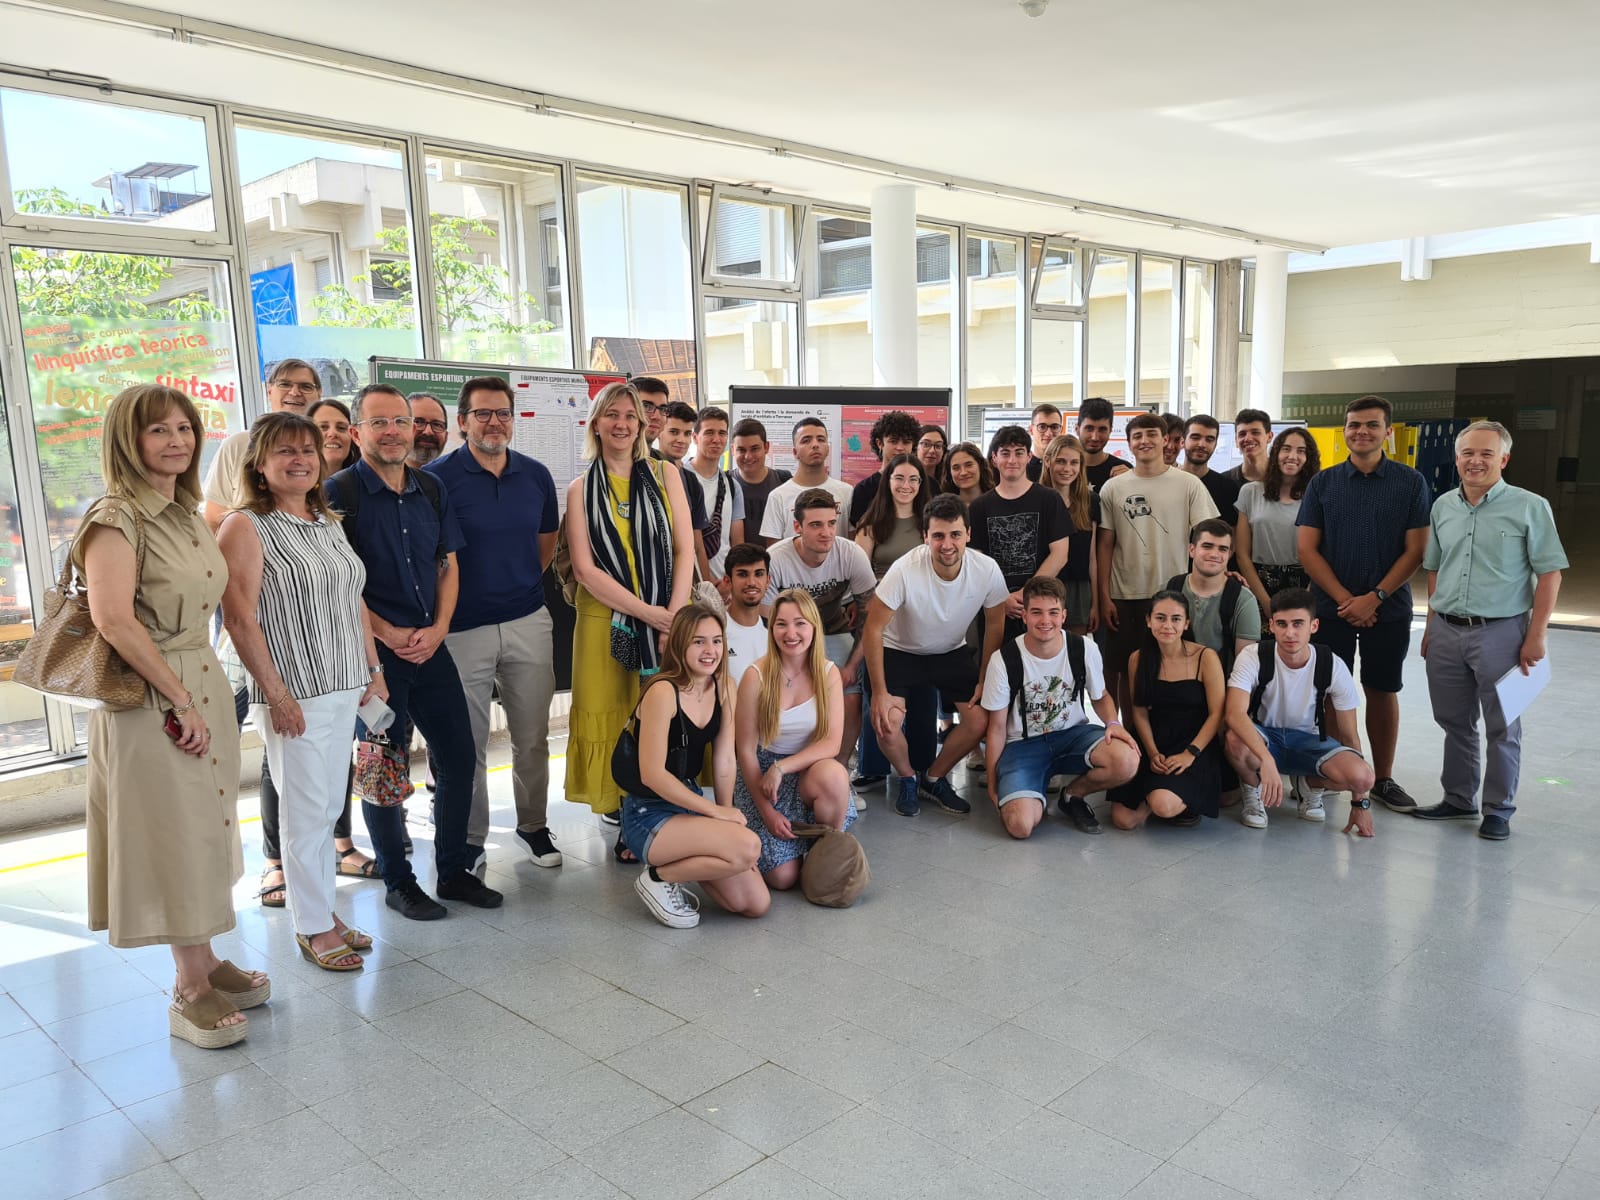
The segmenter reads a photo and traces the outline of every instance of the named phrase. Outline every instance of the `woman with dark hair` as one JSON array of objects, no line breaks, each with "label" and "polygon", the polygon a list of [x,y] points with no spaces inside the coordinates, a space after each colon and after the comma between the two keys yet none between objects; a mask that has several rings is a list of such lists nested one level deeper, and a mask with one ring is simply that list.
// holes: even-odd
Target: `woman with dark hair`
[{"label": "woman with dark hair", "polygon": [[328,476],[356,464],[360,457],[360,451],[351,434],[351,412],[342,401],[330,398],[317,401],[310,406],[306,414],[317,426],[322,435],[323,455],[326,462]]},{"label": "woman with dark hair", "polygon": [[367,573],[323,496],[327,467],[317,425],[306,417],[282,411],[260,418],[253,426],[240,484],[241,506],[221,523],[218,540],[230,572],[223,603],[226,628],[251,679],[252,714],[266,742],[266,755],[278,790],[283,874],[297,942],[304,957],[326,971],[355,971],[363,966],[357,950],[371,949],[371,938],[350,928],[335,915],[334,825],[350,799],[347,779],[358,704],[388,698],[368,612],[361,598]]},{"label": "woman with dark hair", "polygon": [[935,424],[926,424],[921,427],[915,449],[915,453],[925,472],[930,490],[935,494],[943,490],[945,479],[945,460],[948,449],[948,436],[943,427]]},{"label": "woman with dark hair", "polygon": [[1241,575],[1266,614],[1270,613],[1270,596],[1288,588],[1309,588],[1309,577],[1299,562],[1296,525],[1301,501],[1310,482],[1320,469],[1320,454],[1315,440],[1305,428],[1291,427],[1280,431],[1271,447],[1263,480],[1244,484],[1237,501],[1238,518],[1234,536],[1234,550]]},{"label": "woman with dark hair", "polygon": [[244,869],[236,811],[240,749],[226,679],[209,641],[208,627],[227,580],[227,566],[198,511],[201,495],[198,465],[202,424],[193,402],[180,390],[140,384],[117,393],[106,410],[101,433],[106,494],[88,509],[69,553],[87,588],[92,622],[108,644],[148,685],[143,705],[126,711],[95,710],[89,714],[87,819],[89,928],[108,931],[112,947],[170,945],[177,976],[168,1013],[170,1034],[208,1050],[231,1045],[245,1038],[249,1020],[238,1010],[262,1004],[270,997],[270,980],[215,957],[210,940],[236,926],[230,890]]},{"label": "woman with dark hair", "polygon": [[[568,486],[565,528],[577,590],[569,744],[566,767],[566,797],[604,817],[618,812],[623,797],[609,770],[612,751],[639,698],[641,684],[662,669],[661,646],[675,615],[689,600],[695,562],[688,504],[680,472],[650,457],[643,401],[634,385],[618,382],[601,389],[592,404],[584,432],[587,469]],[[620,834],[613,852],[619,862],[638,861]]]},{"label": "woman with dark hair", "polygon": [[[621,811],[622,838],[648,866],[635,882],[635,889],[658,922],[673,928],[691,928],[699,923],[698,903],[681,885],[695,881],[725,909],[739,916],[760,917],[771,904],[768,889],[755,868],[762,844],[732,800],[735,786],[734,712],[735,695],[727,665],[724,618],[716,609],[696,602],[680,609],[670,626],[659,672],[647,683],[638,708],[637,746],[642,794],[627,794]],[[713,783],[710,793],[698,783],[710,755]]]},{"label": "woman with dark hair", "polygon": [[1139,774],[1131,783],[1110,792],[1112,824],[1123,830],[1136,829],[1152,817],[1184,828],[1198,823],[1202,816],[1217,817],[1220,801],[1221,735],[1226,689],[1220,658],[1213,650],[1184,638],[1190,623],[1189,603],[1182,592],[1162,590],[1153,599],[1143,646],[1130,657],[1129,670],[1133,683],[1131,724],[1144,756]]},{"label": "woman with dark hair", "polygon": [[922,543],[921,513],[932,493],[920,460],[909,453],[895,456],[886,463],[881,473],[882,483],[858,526],[855,540],[867,553],[872,562],[874,575],[880,582],[892,562]]},{"label": "woman with dark hair", "polygon": [[1100,520],[1099,498],[1089,483],[1085,469],[1087,453],[1081,441],[1073,435],[1058,435],[1049,445],[1043,458],[1041,482],[1055,489],[1063,497],[1072,526],[1067,563],[1058,576],[1069,594],[1067,629],[1080,636],[1095,632],[1099,623],[1096,580],[1098,569],[1094,547],[1094,536]]},{"label": "woman with dark hair", "polygon": [[942,492],[959,496],[968,506],[981,495],[993,489],[995,482],[991,466],[980,448],[971,442],[963,442],[950,449],[946,457],[946,481]]}]

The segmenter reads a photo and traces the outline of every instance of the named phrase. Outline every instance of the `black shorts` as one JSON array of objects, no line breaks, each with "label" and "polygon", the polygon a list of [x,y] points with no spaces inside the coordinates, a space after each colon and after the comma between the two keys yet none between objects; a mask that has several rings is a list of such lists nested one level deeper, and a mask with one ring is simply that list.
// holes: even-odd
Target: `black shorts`
[{"label": "black shorts", "polygon": [[979,673],[976,650],[964,645],[949,652],[932,655],[919,655],[884,647],[884,673],[886,687],[891,694],[904,696],[907,689],[919,687],[936,688],[955,704],[966,704],[978,687]]},{"label": "black shorts", "polygon": [[1141,647],[1148,630],[1148,617],[1153,605],[1151,599],[1133,600],[1114,599],[1118,620],[1118,629],[1114,632],[1107,629],[1102,649],[1103,667],[1108,674],[1126,674],[1129,657]]},{"label": "black shorts", "polygon": [[1359,647],[1360,659],[1359,683],[1377,692],[1394,694],[1402,691],[1404,662],[1409,651],[1411,619],[1381,622],[1370,627],[1356,627],[1334,614],[1319,617],[1319,627],[1312,640],[1328,646],[1355,675],[1355,659]]}]

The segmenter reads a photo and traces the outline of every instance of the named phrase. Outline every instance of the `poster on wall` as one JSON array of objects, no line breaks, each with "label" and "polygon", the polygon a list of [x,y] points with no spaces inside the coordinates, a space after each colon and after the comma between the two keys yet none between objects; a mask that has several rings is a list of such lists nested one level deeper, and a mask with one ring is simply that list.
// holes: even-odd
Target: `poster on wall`
[{"label": "poster on wall", "polygon": [[809,416],[820,418],[828,429],[830,446],[829,475],[853,484],[880,469],[871,445],[870,430],[879,417],[891,411],[907,411],[921,423],[949,428],[951,391],[944,388],[834,388],[735,386],[729,389],[731,422],[735,425],[747,417],[760,420],[767,430],[770,448],[769,465],[793,471],[795,464],[791,431],[796,421]]}]

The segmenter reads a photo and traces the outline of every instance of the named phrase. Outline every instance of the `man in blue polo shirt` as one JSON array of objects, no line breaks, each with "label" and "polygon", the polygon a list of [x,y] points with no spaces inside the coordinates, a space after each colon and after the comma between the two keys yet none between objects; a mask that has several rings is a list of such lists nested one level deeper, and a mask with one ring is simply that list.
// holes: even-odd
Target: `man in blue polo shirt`
[{"label": "man in blue polo shirt", "polygon": [[[458,672],[445,643],[459,588],[456,554],[464,542],[447,497],[435,479],[407,466],[414,431],[409,403],[396,389],[373,384],[356,393],[351,420],[361,446],[362,460],[326,481],[327,499],[344,514],[344,531],[368,571],[364,591],[397,732],[415,725],[427,740],[434,777],[435,858],[438,896],[486,908],[498,907],[504,898],[473,875],[467,848],[467,825],[471,805],[474,759],[471,724]],[[388,889],[386,904],[414,921],[439,919],[448,913],[420,888],[405,854],[403,808],[364,804],[364,817],[375,847],[378,870]]]},{"label": "man in blue polo shirt", "polygon": [[547,826],[549,709],[554,691],[552,624],[542,585],[544,565],[552,560],[559,521],[557,495],[551,474],[539,461],[511,449],[515,394],[507,380],[489,376],[468,380],[461,389],[456,418],[463,444],[426,468],[440,479],[466,542],[459,555],[460,589],[446,644],[461,677],[477,755],[467,841],[473,857],[482,852],[490,825],[486,760],[491,700],[497,684],[512,747],[513,794],[519,843],[535,865],[554,868],[563,862]]},{"label": "man in blue polo shirt", "polygon": [[1420,472],[1387,458],[1383,451],[1391,429],[1392,407],[1384,397],[1368,395],[1349,402],[1344,428],[1349,460],[1318,473],[1308,486],[1298,516],[1297,545],[1301,564],[1312,580],[1319,625],[1313,640],[1329,646],[1353,672],[1358,647],[1361,659],[1360,678],[1367,704],[1366,726],[1377,778],[1369,794],[1394,811],[1413,811],[1417,803],[1393,778],[1404,662],[1408,652],[1413,603],[1409,581],[1422,562],[1429,529],[1430,492]]}]

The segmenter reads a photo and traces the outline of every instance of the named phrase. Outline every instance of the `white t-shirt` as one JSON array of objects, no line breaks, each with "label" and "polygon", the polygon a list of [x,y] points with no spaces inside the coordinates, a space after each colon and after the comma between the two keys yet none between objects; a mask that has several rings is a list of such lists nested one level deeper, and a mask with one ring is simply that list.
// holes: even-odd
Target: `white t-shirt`
[{"label": "white t-shirt", "polygon": [[801,485],[792,479],[780,485],[769,495],[759,536],[774,540],[792,536],[794,532],[794,505],[800,494],[814,486],[819,486],[830,492],[839,502],[839,529],[841,536],[847,535],[852,495],[852,486],[838,479],[829,478],[821,485]]},{"label": "white t-shirt", "polygon": [[708,478],[699,474],[693,465],[693,456],[682,460],[683,477],[686,483],[690,480],[698,481],[702,489],[705,511],[708,522],[714,522],[718,519],[717,498],[719,478],[724,479],[721,511],[721,539],[716,553],[708,557],[711,573],[714,578],[721,578],[725,573],[724,566],[731,540],[733,522],[745,520],[743,490],[728,473],[718,470]]},{"label": "white t-shirt", "polygon": [[768,631],[766,622],[758,617],[754,625],[747,627],[734,620],[731,615],[726,622],[725,643],[730,675],[736,689],[745,671],[766,653],[768,646]]},{"label": "white t-shirt", "polygon": [[[1263,727],[1295,730],[1315,734],[1317,730],[1315,695],[1315,648],[1303,668],[1290,668],[1278,653],[1272,680],[1264,691],[1256,721]],[[1332,676],[1327,694],[1337,711],[1350,711],[1358,708],[1358,698],[1351,674],[1341,658],[1334,654]],[[1248,645],[1241,651],[1236,659],[1228,686],[1249,694],[1253,692],[1260,675],[1259,645]]]},{"label": "white t-shirt", "polygon": [[247,455],[249,442],[249,431],[229,435],[221,444],[203,484],[203,495],[205,500],[227,509],[236,508],[241,501],[240,469]]},{"label": "white t-shirt", "polygon": [[869,557],[859,545],[844,537],[837,537],[821,564],[813,568],[800,555],[797,538],[791,537],[774,545],[770,550],[769,587],[763,601],[764,606],[774,604],[780,591],[798,587],[808,592],[816,602],[825,634],[850,633],[845,606],[852,600],[871,595],[878,584]]},{"label": "white t-shirt", "polygon": [[[1059,653],[1048,658],[1036,658],[1026,647],[1025,637],[1015,639],[1020,650],[1024,679],[1017,706],[1011,710],[1007,727],[1007,743],[1090,723],[1082,703],[1070,700],[1075,685],[1065,635]],[[1010,705],[1010,682],[1001,652],[997,651],[991,658],[985,678],[982,706],[986,711],[1002,711]],[[1085,694],[1091,703],[1101,698],[1105,692],[1101,655],[1093,640],[1086,638],[1084,648]],[[1028,728],[1024,734],[1021,713],[1026,707]]]},{"label": "white t-shirt", "polygon": [[986,554],[969,548],[965,551],[959,573],[954,580],[943,580],[935,571],[929,547],[924,543],[895,561],[876,588],[878,598],[895,611],[884,632],[885,647],[920,655],[945,654],[964,644],[969,625],[985,609],[1004,603],[1009,593],[999,566]]}]

